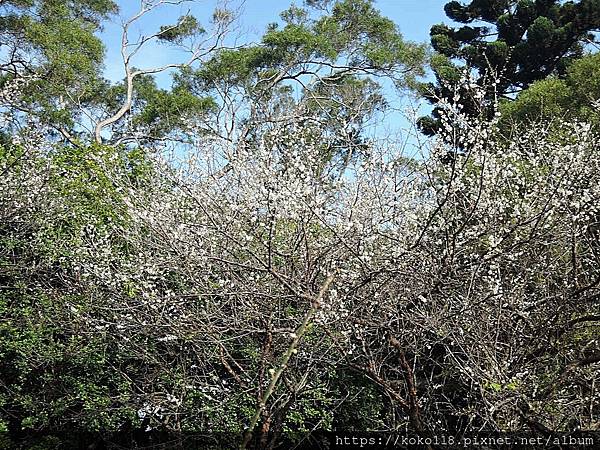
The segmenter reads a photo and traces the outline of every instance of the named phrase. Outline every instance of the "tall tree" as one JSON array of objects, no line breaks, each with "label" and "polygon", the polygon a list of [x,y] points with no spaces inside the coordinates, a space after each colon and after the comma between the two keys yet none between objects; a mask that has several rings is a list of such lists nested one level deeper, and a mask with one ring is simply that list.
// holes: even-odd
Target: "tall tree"
[{"label": "tall tree", "polygon": [[28,83],[25,95],[18,98],[3,99],[1,107],[12,109],[14,120],[22,113],[34,115],[64,134],[72,127],[74,121],[71,105],[75,102],[84,103],[95,93],[105,48],[95,33],[100,29],[102,21],[118,10],[113,0],[1,0],[0,5],[0,84],[6,92],[11,84]]},{"label": "tall tree", "polygon": [[[223,40],[234,20],[234,15],[229,11],[218,7],[214,10],[211,21],[211,29],[207,31],[202,27],[197,19],[188,12],[179,18],[175,24],[160,26],[158,30],[134,40],[131,35],[132,26],[137,25],[143,17],[159,8],[190,3],[192,0],[141,0],[138,12],[122,23],[121,44],[121,53],[124,70],[124,78],[123,83],[110,87],[105,83],[102,97],[100,113],[95,119],[93,134],[96,142],[121,143],[131,142],[146,143],[164,139],[167,134],[178,132],[190,113],[198,114],[209,108],[213,103],[202,94],[195,99],[187,89],[178,88],[168,91],[156,87],[152,75],[171,70],[189,68],[193,65],[199,65],[224,44]],[[157,66],[135,67],[136,57],[150,43],[173,45],[187,53],[186,60]]]},{"label": "tall tree", "polygon": [[[365,146],[360,132],[374,113],[386,105],[380,83],[386,80],[402,88],[413,78],[423,73],[425,47],[405,40],[394,23],[376,9],[372,0],[341,0],[336,1],[307,1],[304,7],[292,6],[281,14],[282,24],[271,24],[259,43],[234,50],[222,49],[196,71],[184,71],[178,80],[179,84],[198,94],[211,93],[219,106],[214,115],[207,118],[201,125],[206,134],[230,142],[244,143],[256,138],[257,133],[277,122],[305,117],[318,120],[329,135],[339,137],[333,148],[323,148],[323,156],[329,161],[337,158],[337,167],[341,168]],[[252,100],[252,108],[246,108],[248,99]]]},{"label": "tall tree", "polygon": [[[421,88],[426,98],[436,105],[440,99],[451,99],[457,94],[452,87],[460,79],[463,68],[475,72],[478,85],[491,84],[486,100],[488,104],[497,96],[509,99],[532,83],[552,75],[563,77],[572,61],[583,56],[586,43],[593,43],[595,39],[594,32],[600,31],[600,0],[561,1],[557,0],[473,0],[468,4],[452,1],[446,4],[444,9],[448,17],[464,26],[454,27],[443,24],[434,25],[430,31],[432,47],[440,54],[433,65],[436,83],[423,84]],[[472,115],[481,112],[481,102],[471,96],[466,84],[460,91],[461,102],[466,112]],[[435,134],[440,128],[439,108],[435,107],[431,117],[421,118],[420,127],[428,134]]]},{"label": "tall tree", "polygon": [[[162,26],[135,39],[132,30],[145,16],[159,8],[186,4],[191,0],[140,0],[138,12],[123,21],[121,39],[124,72],[122,82],[113,84],[102,78],[103,45],[92,33],[98,30],[102,19],[115,9],[111,1],[39,0],[34,2],[11,1],[5,4],[3,24],[7,43],[9,32],[19,30],[32,41],[12,40],[14,57],[4,62],[4,83],[18,78],[36,86],[7,106],[22,113],[21,119],[33,116],[54,128],[67,140],[93,140],[99,143],[136,143],[146,145],[168,139],[185,140],[191,136],[182,133],[190,123],[199,124],[202,132],[213,137],[246,142],[258,131],[257,124],[269,125],[275,117],[317,116],[331,134],[340,137],[334,148],[323,148],[323,155],[336,155],[341,166],[365,146],[358,131],[385,103],[380,87],[383,78],[404,87],[409,79],[423,73],[424,46],[405,41],[393,22],[378,11],[371,0],[306,1],[305,7],[292,6],[281,14],[281,23],[269,25],[259,43],[231,47],[223,43],[236,18],[235,12],[217,7],[206,29],[189,13],[182,15],[175,24]],[[152,43],[173,45],[190,53],[186,60],[149,68],[140,59],[140,53]],[[152,78],[157,72],[181,70],[172,89],[161,89]],[[24,56],[36,56],[36,63],[20,64]],[[38,19],[42,25],[31,25],[29,15]],[[20,25],[7,26],[18,15]],[[28,30],[41,28],[46,31],[34,34]]]},{"label": "tall tree", "polygon": [[[124,71],[123,82],[114,84],[103,78],[104,44],[96,34],[105,20],[118,11],[117,5],[111,0],[0,0],[0,87],[4,95],[0,98],[0,108],[5,111],[13,128],[30,125],[32,120],[43,125],[71,143],[93,139],[97,142],[126,143],[135,138],[132,127],[148,141],[160,139],[177,128],[188,111],[200,111],[210,106],[210,102],[177,89],[171,91],[158,88],[151,75],[184,66],[197,61],[218,46],[231,19],[225,12],[217,10],[213,18],[213,29],[207,32],[192,15],[184,13],[175,24],[165,25],[146,35],[133,39],[129,28],[149,13],[161,7],[181,5],[191,0],[140,0],[138,12],[123,22],[121,40]],[[189,51],[189,61],[153,67],[135,67],[135,56],[152,42],[174,45]]]}]

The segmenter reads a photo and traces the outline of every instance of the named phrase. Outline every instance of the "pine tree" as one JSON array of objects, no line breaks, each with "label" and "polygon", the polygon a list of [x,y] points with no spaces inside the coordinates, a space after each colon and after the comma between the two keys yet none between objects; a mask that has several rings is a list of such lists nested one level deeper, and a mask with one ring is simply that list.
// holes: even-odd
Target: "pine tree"
[{"label": "pine tree", "polygon": [[[430,32],[432,46],[439,54],[434,61],[433,67],[437,83],[421,84],[421,89],[427,99],[435,104],[442,98],[451,99],[455,92],[447,86],[460,79],[462,67],[470,68],[476,75],[478,84],[483,85],[492,79],[496,81],[495,90],[489,92],[489,100],[495,95],[509,99],[535,81],[544,79],[551,75],[564,76],[570,64],[584,55],[586,44],[595,42],[594,32],[600,30],[600,0],[563,1],[559,0],[473,0],[468,4],[452,1],[446,4],[444,9],[449,18],[463,26],[454,28],[444,24],[433,25]],[[433,136],[439,128],[439,109],[435,107],[432,116],[421,118],[420,124],[423,131]],[[460,99],[466,112],[473,115],[480,112],[477,102],[464,93]]]}]

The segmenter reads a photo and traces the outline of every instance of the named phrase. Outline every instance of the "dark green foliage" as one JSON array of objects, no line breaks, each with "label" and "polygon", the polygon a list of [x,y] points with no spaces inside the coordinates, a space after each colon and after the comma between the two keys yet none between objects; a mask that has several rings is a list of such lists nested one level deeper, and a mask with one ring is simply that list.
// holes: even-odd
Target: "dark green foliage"
[{"label": "dark green foliage", "polygon": [[[2,210],[4,219],[0,225],[0,375],[2,386],[0,393],[0,426],[18,438],[42,430],[58,431],[67,426],[89,431],[115,430],[124,423],[137,423],[136,410],[132,407],[132,381],[110,367],[122,365],[128,354],[103,334],[91,330],[81,314],[100,306],[80,282],[75,250],[81,243],[81,236],[91,227],[100,229],[125,223],[127,219],[122,211],[120,197],[107,171],[107,165],[112,176],[130,177],[132,182],[144,178],[143,161],[138,154],[107,148],[96,147],[90,148],[66,147],[45,158],[32,161],[20,147],[1,147],[0,163],[9,165],[11,171],[26,177],[27,164],[43,165],[51,168],[47,175],[48,187],[59,196],[51,200],[44,193],[12,192],[12,196],[37,196],[39,207],[47,201],[55,202],[52,221],[46,221],[48,209],[27,210],[26,223],[18,206],[11,211],[16,216],[12,221],[10,211]],[[115,239],[113,245],[122,245]]]},{"label": "dark green foliage", "polygon": [[77,107],[94,98],[105,47],[95,33],[100,30],[100,22],[117,10],[115,3],[110,0],[42,0],[20,1],[7,0],[0,3],[0,44],[5,55],[0,68],[0,75],[3,82],[17,75],[35,75],[37,80],[29,85],[23,104],[19,108],[56,128],[72,129],[78,113]]},{"label": "dark green foliage", "polygon": [[180,42],[187,37],[194,35],[202,34],[204,31],[197,19],[190,15],[186,15],[179,18],[178,22],[174,25],[166,26],[160,26],[159,39],[169,42]]},{"label": "dark green foliage", "polygon": [[599,125],[598,109],[591,103],[600,99],[600,53],[581,58],[573,63],[562,78],[553,77],[535,82],[520,94],[516,100],[502,102],[500,109],[502,113],[501,124],[505,131],[510,127],[520,124],[527,126],[533,122],[541,120],[548,122],[554,121],[578,119],[595,125]]},{"label": "dark green foliage", "polygon": [[[600,30],[600,0],[560,1],[554,0],[474,0],[468,3],[454,1],[447,3],[444,9],[449,18],[464,25],[458,28],[440,24],[431,28],[431,42],[434,49],[448,60],[439,66],[433,65],[437,83],[421,86],[422,92],[434,105],[440,98],[451,99],[455,93],[445,86],[456,82],[455,77],[447,72],[449,67],[457,71],[464,66],[477,72],[479,85],[488,85],[495,81],[495,86],[487,93],[488,106],[495,95],[506,98],[512,98],[514,93],[521,91],[534,82],[552,75],[563,78],[571,62],[583,56],[585,43],[595,40],[594,32]],[[480,103],[471,100],[466,89],[460,101],[468,114],[474,115],[482,113]],[[439,128],[439,112],[434,110],[432,118],[421,120],[422,129],[429,134],[434,134]]]},{"label": "dark green foliage", "polygon": [[[134,128],[145,133],[138,140],[138,142],[150,142],[160,139],[185,127],[185,120],[211,111],[216,106],[213,98],[196,96],[182,86],[177,86],[170,90],[162,89],[157,86],[154,77],[150,75],[141,75],[134,79],[135,96],[128,118]],[[124,100],[126,93],[125,81],[111,86],[104,85],[105,90],[101,101],[105,106],[107,110],[116,110]],[[127,137],[132,130],[123,126],[119,127],[124,121],[119,121],[113,136],[114,140]]]}]

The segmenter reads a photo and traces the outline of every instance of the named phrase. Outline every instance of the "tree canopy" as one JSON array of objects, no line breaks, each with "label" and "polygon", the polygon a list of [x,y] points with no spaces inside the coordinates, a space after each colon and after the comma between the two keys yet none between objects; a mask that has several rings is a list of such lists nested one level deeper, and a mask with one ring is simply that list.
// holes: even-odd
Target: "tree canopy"
[{"label": "tree canopy", "polygon": [[[596,38],[595,33],[600,30],[600,0],[559,1],[561,0],[473,0],[467,3],[455,1],[448,2],[443,9],[450,20],[463,25],[458,28],[443,24],[434,25],[430,30],[432,47],[440,54],[433,66],[436,82],[422,85],[421,88],[427,98],[435,105],[440,98],[451,99],[455,94],[451,86],[460,79],[463,68],[477,72],[477,84],[490,86],[486,96],[489,103],[496,97],[510,98],[535,82],[551,76],[563,78],[572,62],[583,56],[586,45],[593,44]],[[422,129],[430,135],[440,128],[438,109],[434,109],[432,116],[421,120]],[[465,88],[461,100],[466,111],[473,115],[481,112],[478,104]]]},{"label": "tree canopy", "polygon": [[519,124],[526,126],[535,121],[544,121],[579,120],[598,125],[598,107],[597,102],[600,97],[600,54],[596,53],[574,61],[568,68],[563,77],[554,76],[534,82],[513,101],[505,101],[499,106],[502,113],[502,123],[506,126],[519,126]]},{"label": "tree canopy", "polygon": [[8,0],[0,2],[0,46],[2,53],[0,60],[0,82],[3,86],[26,81],[28,88],[26,94],[16,103],[8,104],[16,113],[15,117],[32,116],[51,126],[58,131],[72,129],[80,118],[76,116],[77,105],[96,101],[104,56],[104,45],[95,33],[100,30],[103,21],[118,10],[116,4],[109,0]]}]

